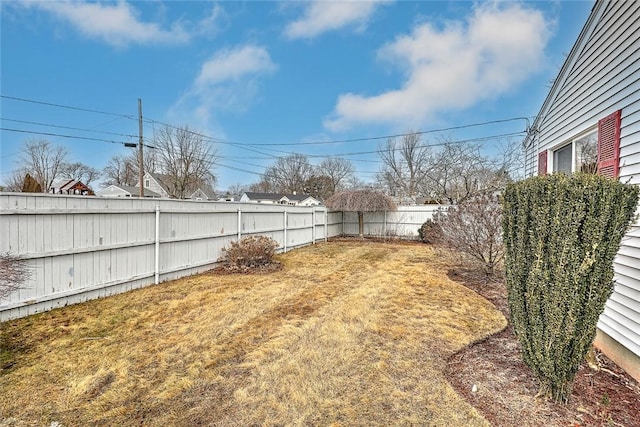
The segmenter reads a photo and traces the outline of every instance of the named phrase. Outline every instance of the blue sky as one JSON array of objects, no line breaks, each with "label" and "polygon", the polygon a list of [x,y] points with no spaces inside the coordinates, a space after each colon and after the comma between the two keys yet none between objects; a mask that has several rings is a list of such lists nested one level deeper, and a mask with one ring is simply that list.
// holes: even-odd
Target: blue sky
[{"label": "blue sky", "polygon": [[[369,181],[381,166],[375,151],[384,140],[375,138],[413,131],[428,131],[536,115],[553,79],[583,26],[593,5],[593,1],[497,2],[438,1],[246,2],[161,1],[113,2],[56,1],[1,2],[1,128],[81,137],[69,138],[1,130],[0,181],[4,181],[16,167],[24,140],[45,138],[68,149],[71,159],[101,169],[113,155],[128,153],[122,142],[135,142],[138,131],[137,98],[142,98],[146,138],[161,124],[186,125],[218,141],[217,189],[223,190],[236,183],[247,184],[258,181],[260,173],[278,157],[293,152],[306,154],[315,165],[328,155],[342,156],[352,161],[361,180]],[[520,143],[521,137],[496,137],[524,131],[525,121],[517,120],[424,134],[426,145],[444,137],[456,140],[489,137],[483,143],[488,153],[502,143]],[[87,111],[29,102],[25,100],[82,108]]]}]

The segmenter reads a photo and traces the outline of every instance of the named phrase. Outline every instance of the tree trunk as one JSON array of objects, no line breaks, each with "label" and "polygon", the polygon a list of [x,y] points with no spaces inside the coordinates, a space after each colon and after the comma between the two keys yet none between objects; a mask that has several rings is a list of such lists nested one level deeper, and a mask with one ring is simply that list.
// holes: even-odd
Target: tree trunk
[{"label": "tree trunk", "polygon": [[359,231],[359,234],[360,238],[364,238],[364,231],[363,216],[363,212],[358,212]]}]

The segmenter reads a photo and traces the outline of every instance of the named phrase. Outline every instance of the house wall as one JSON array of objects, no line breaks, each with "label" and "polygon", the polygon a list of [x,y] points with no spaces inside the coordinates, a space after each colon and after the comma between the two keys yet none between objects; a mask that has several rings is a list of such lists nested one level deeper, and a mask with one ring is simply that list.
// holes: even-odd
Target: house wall
[{"label": "house wall", "polygon": [[198,273],[213,268],[222,254],[222,249],[240,237],[255,234],[267,235],[280,242],[280,250],[285,251],[341,234],[341,214],[327,214],[325,207],[311,208],[255,204],[202,202],[189,200],[85,197],[24,193],[0,193],[0,253],[10,252],[27,259],[32,275],[26,286],[0,302],[0,321],[25,316],[54,308],[126,291],[155,283],[156,271],[160,282]]},{"label": "house wall", "polygon": [[[554,93],[553,89],[541,112],[544,116],[537,123],[537,135],[526,149],[526,170],[528,177],[537,174],[537,155],[541,150],[554,148],[596,125],[598,120],[617,110],[622,109],[620,161],[620,182],[640,184],[640,2],[598,2],[593,13],[593,22],[586,27],[593,30],[583,34],[568,59],[570,66],[558,77],[560,85]],[[605,334],[637,356],[637,363],[640,367],[640,222],[636,221],[624,239],[614,263],[616,285],[598,324],[600,335]]]},{"label": "house wall", "polygon": [[112,185],[104,189],[97,192],[95,196],[102,197],[121,197],[119,198],[131,197],[131,194],[119,188]]},{"label": "house wall", "polygon": [[160,195],[164,198],[168,198],[170,196],[167,192],[154,177],[149,174],[145,174],[144,178],[143,179],[143,185],[146,185],[146,180],[149,180],[149,187],[144,187]]}]

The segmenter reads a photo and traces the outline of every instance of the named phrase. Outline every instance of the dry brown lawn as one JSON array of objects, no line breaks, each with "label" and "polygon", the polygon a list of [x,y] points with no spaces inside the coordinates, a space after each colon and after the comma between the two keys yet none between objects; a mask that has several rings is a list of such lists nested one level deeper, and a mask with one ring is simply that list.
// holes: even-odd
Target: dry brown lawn
[{"label": "dry brown lawn", "polygon": [[464,346],[505,328],[506,319],[491,303],[447,277],[448,264],[427,245],[380,244],[354,241],[319,244],[278,256],[284,269],[267,274],[228,275],[208,274],[195,276],[2,324],[2,364],[0,372],[0,425],[77,425],[214,426],[289,425],[370,426],[379,425],[486,426],[488,422],[453,390],[445,378],[446,359]]}]

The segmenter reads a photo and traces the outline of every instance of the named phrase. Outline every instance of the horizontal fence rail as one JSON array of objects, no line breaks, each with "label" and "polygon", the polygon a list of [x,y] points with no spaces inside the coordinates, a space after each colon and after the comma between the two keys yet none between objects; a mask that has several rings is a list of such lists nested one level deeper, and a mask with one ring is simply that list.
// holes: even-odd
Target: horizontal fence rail
[{"label": "horizontal fence rail", "polygon": [[[417,205],[415,206],[399,206],[396,211],[374,212],[364,212],[363,217],[364,235],[369,236],[382,237],[419,238],[418,230],[425,222],[432,219],[434,214],[444,208],[442,205]],[[359,235],[359,230],[358,215],[354,212],[344,212],[343,229],[342,235]]]},{"label": "horizontal fence rail", "polygon": [[[63,306],[106,296],[202,272],[215,267],[224,249],[232,242],[251,235],[265,235],[277,241],[282,252],[344,234],[358,234],[357,213],[328,212],[325,207],[300,207],[269,204],[194,201],[162,199],[120,199],[93,197],[14,193],[0,193],[0,253],[9,253],[26,259],[31,275],[23,287],[0,301],[0,321],[21,317]],[[432,216],[435,206],[399,207],[397,212],[365,214],[365,231],[367,235],[415,237],[421,224]]]}]

